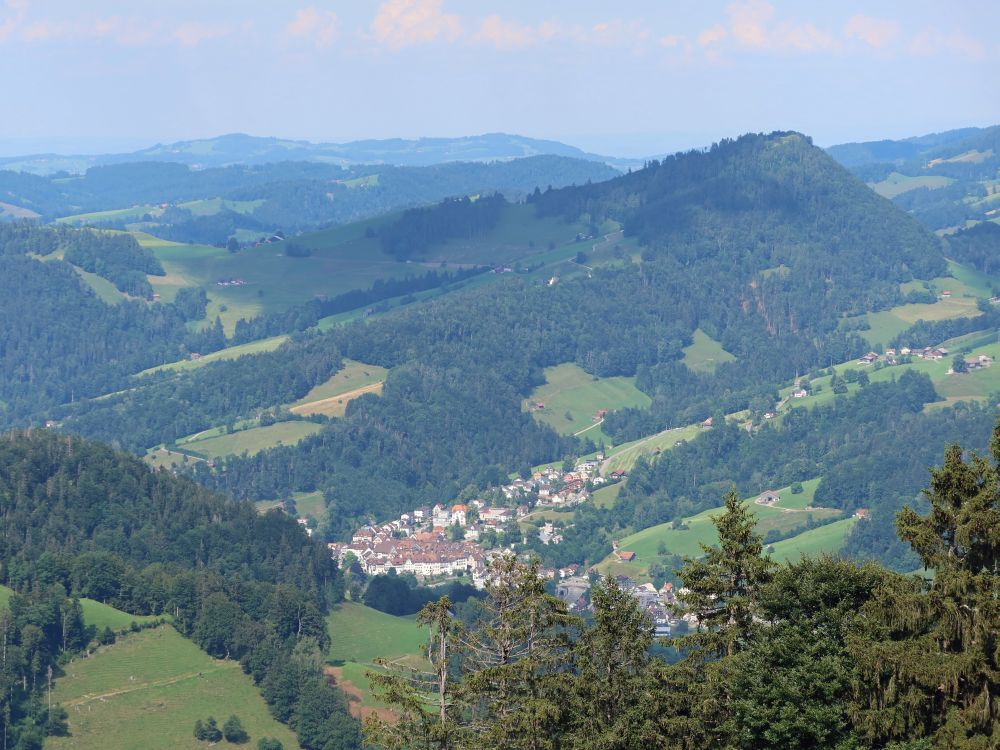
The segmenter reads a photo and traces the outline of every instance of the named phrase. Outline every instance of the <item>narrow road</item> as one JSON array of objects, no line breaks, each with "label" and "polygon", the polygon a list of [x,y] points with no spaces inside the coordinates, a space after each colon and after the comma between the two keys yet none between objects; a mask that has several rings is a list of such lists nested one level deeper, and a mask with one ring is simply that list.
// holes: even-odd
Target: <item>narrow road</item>
[{"label": "narrow road", "polygon": [[87,694],[78,698],[63,702],[63,706],[68,707],[82,705],[91,702],[134,692],[141,690],[174,684],[186,680],[199,678],[206,674],[210,674],[227,669],[233,669],[238,667],[238,662],[232,662],[232,666],[221,666],[196,672],[182,674],[171,677],[139,684],[130,687],[99,694]]},{"label": "narrow road", "polygon": [[605,418],[601,418],[598,422],[596,422],[585,428],[580,430],[573,434],[574,437],[582,434],[596,427],[599,427],[603,422]]}]

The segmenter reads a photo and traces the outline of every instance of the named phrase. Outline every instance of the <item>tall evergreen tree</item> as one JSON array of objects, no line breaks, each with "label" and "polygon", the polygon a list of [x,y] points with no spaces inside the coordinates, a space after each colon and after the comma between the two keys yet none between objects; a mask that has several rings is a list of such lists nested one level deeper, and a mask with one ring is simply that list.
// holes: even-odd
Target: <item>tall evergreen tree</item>
[{"label": "tall evergreen tree", "polygon": [[870,608],[870,631],[854,647],[861,674],[855,719],[871,741],[933,737],[935,748],[974,749],[997,747],[1000,742],[1000,470],[1000,425],[996,426],[990,448],[993,459],[973,453],[966,458],[958,444],[946,449],[943,466],[932,470],[930,487],[924,493],[931,506],[926,516],[905,507],[897,516],[898,535],[911,546],[935,576],[921,587],[911,581],[889,586]]},{"label": "tall evergreen tree", "polygon": [[558,728],[565,719],[567,680],[566,670],[571,663],[569,628],[577,624],[577,619],[569,614],[563,601],[547,593],[538,572],[538,561],[522,565],[512,554],[495,558],[487,572],[486,597],[482,602],[478,626],[464,634],[461,645],[463,678],[459,693],[470,712],[469,728],[484,746],[532,750],[558,747]]},{"label": "tall evergreen tree", "polygon": [[684,614],[695,615],[699,628],[683,640],[683,645],[694,653],[708,657],[732,656],[747,647],[754,629],[754,616],[757,610],[759,592],[770,578],[773,564],[763,553],[762,538],[753,532],[757,519],[733,488],[724,497],[724,511],[712,520],[720,535],[718,546],[701,545],[704,555],[700,558],[687,558],[680,575],[686,590],[680,598]]},{"label": "tall evergreen tree", "polygon": [[457,637],[457,626],[451,611],[451,601],[445,596],[434,602],[427,603],[418,614],[416,622],[429,627],[427,657],[433,668],[433,673],[412,670],[404,673],[384,661],[378,662],[388,670],[368,672],[374,690],[381,700],[393,706],[398,720],[389,723],[374,715],[368,718],[364,728],[366,739],[371,743],[389,750],[399,750],[413,746],[443,750],[460,746],[458,736],[458,725],[453,715],[457,710],[450,677],[449,658]]},{"label": "tall evergreen tree", "polygon": [[651,661],[649,653],[653,640],[653,623],[636,598],[619,586],[615,579],[609,576],[591,590],[595,624],[578,639],[575,650],[577,671],[573,692],[571,731],[566,747],[590,750],[639,750],[661,744],[652,720],[658,711],[651,693]]}]

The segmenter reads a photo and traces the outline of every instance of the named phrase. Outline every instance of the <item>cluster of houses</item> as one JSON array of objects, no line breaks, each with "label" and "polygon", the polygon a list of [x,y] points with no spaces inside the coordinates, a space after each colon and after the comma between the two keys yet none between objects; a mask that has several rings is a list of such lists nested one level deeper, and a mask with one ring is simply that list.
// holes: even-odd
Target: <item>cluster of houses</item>
[{"label": "cluster of houses", "polygon": [[[588,500],[590,488],[607,482],[599,473],[599,459],[581,461],[571,471],[549,468],[536,472],[529,478],[519,478],[496,489],[496,500],[508,505],[492,506],[482,499],[448,505],[442,504],[416,508],[382,524],[367,525],[357,530],[349,543],[328,543],[332,556],[342,564],[350,554],[369,576],[394,570],[398,573],[412,573],[422,578],[470,574],[478,585],[490,554],[481,543],[485,535],[501,535],[516,529],[516,523],[527,516],[533,507],[567,508]],[[539,529],[539,539],[544,544],[560,544],[563,540],[562,533],[549,522]],[[575,571],[543,570],[548,577],[574,575]],[[614,471],[609,476],[614,480],[624,478],[624,471]]]},{"label": "cluster of houses", "polygon": [[536,472],[528,479],[520,479],[499,488],[508,501],[513,501],[530,496],[536,496],[538,506],[558,507],[571,507],[589,499],[589,487],[604,485],[608,480],[615,481],[625,477],[625,471],[612,471],[607,478],[599,475],[600,457],[580,462],[570,471],[564,471],[556,467],[552,467]]},{"label": "cluster of houses", "polygon": [[[899,349],[893,348],[887,348],[883,356],[871,351],[858,359],[858,364],[865,365],[871,365],[881,361],[888,365],[897,365],[897,357],[911,357],[934,361],[942,360],[949,356],[949,351],[946,347],[935,346],[933,347],[915,348],[903,347]],[[983,354],[965,358],[966,367],[970,370],[988,367],[992,364],[993,358],[987,355]]]},{"label": "cluster of houses", "polygon": [[214,284],[218,287],[244,286],[248,283],[243,279],[234,277],[235,278],[225,278],[217,280]]},{"label": "cluster of houses", "polygon": [[399,574],[411,573],[422,579],[469,574],[474,580],[481,577],[487,559],[484,550],[474,542],[466,540],[450,541],[443,529],[415,530],[411,527],[401,527],[412,533],[399,535],[398,521],[376,527],[368,526],[356,531],[349,543],[328,543],[331,553],[342,565],[346,564],[348,556],[353,556],[367,575],[388,574],[391,570]]},{"label": "cluster of houses", "polygon": [[[357,530],[349,543],[329,543],[332,556],[342,564],[350,553],[368,576],[382,574],[393,570],[399,573],[412,573],[422,578],[470,574],[476,580],[481,576],[486,560],[486,552],[477,542],[485,532],[503,533],[513,522],[530,512],[526,505],[517,508],[487,507],[482,500],[474,500],[468,505],[460,503],[449,506],[438,504],[432,507],[420,507],[402,514],[397,519],[377,525],[369,525]],[[455,534],[454,527],[461,529],[461,534]]]}]

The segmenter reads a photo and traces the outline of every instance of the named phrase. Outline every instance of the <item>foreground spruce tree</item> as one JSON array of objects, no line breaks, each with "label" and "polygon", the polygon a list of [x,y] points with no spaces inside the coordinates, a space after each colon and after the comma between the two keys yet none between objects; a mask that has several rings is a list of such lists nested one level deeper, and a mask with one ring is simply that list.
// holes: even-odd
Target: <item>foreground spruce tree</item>
[{"label": "foreground spruce tree", "polygon": [[899,537],[910,544],[928,569],[934,570],[934,578],[922,587],[910,582],[888,586],[868,608],[868,630],[856,639],[854,653],[860,674],[854,719],[869,742],[932,737],[935,749],[984,750],[1000,746],[1000,471],[1000,424],[991,441],[992,460],[974,453],[966,458],[958,445],[947,449],[943,466],[932,471],[931,487],[924,492],[932,508],[925,516],[906,508],[896,518]]},{"label": "foreground spruce tree", "polygon": [[564,746],[576,750],[640,750],[656,746],[661,738],[655,726],[655,718],[660,710],[653,692],[652,660],[649,652],[654,640],[652,620],[630,593],[622,589],[613,577],[609,576],[591,590],[595,623],[580,636],[575,649],[577,676],[573,682],[569,737]]},{"label": "foreground spruce tree", "polygon": [[703,557],[686,560],[680,575],[686,590],[681,596],[682,612],[697,618],[698,629],[682,641],[684,647],[697,655],[709,657],[733,656],[749,644],[755,627],[754,619],[760,590],[769,581],[774,565],[763,553],[762,537],[753,532],[757,519],[733,488],[725,495],[723,512],[712,520],[719,534],[718,546],[702,545]]}]

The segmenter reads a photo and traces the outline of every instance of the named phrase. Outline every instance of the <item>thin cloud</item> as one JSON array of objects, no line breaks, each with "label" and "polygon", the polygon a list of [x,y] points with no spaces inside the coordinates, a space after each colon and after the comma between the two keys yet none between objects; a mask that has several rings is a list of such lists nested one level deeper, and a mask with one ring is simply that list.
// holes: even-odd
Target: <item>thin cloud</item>
[{"label": "thin cloud", "polygon": [[910,42],[909,49],[914,55],[925,56],[946,53],[958,53],[971,60],[978,61],[986,59],[988,56],[986,47],[978,40],[962,32],[943,33],[931,30],[927,30],[916,34]]},{"label": "thin cloud", "polygon": [[765,48],[769,46],[769,37],[766,27],[766,23],[774,14],[774,7],[764,0],[749,0],[748,2],[731,4],[727,9],[730,19],[730,28],[733,38],[742,45],[757,48]]},{"label": "thin cloud", "polygon": [[337,14],[331,11],[321,10],[313,6],[299,9],[291,22],[286,26],[285,31],[288,36],[304,40],[312,40],[316,47],[330,47],[338,36],[339,26]]},{"label": "thin cloud", "polygon": [[14,33],[22,24],[27,14],[27,8],[25,0],[7,0],[2,7],[6,10],[0,16],[0,43],[11,37]]},{"label": "thin cloud", "polygon": [[215,40],[230,35],[235,29],[227,24],[209,24],[197,22],[184,22],[175,27],[171,35],[172,39],[184,47],[190,47],[199,45],[205,42]]},{"label": "thin cloud", "polygon": [[389,0],[380,6],[371,25],[372,34],[377,41],[396,49],[408,46],[432,42],[440,37],[453,42],[462,35],[462,26],[459,16],[445,13],[442,9],[442,0]]},{"label": "thin cloud", "polygon": [[727,35],[726,29],[721,25],[716,25],[701,32],[697,37],[697,42],[700,47],[709,47],[722,41]]},{"label": "thin cloud", "polygon": [[775,24],[775,7],[765,0],[748,0],[731,4],[725,9],[729,19],[728,29],[720,24],[705,30],[698,36],[698,44],[703,47],[712,47],[728,37],[736,47],[767,52],[795,51],[804,52],[818,52],[836,49],[839,44],[834,36],[811,23],[798,23],[790,21],[782,21]]},{"label": "thin cloud", "polygon": [[491,15],[483,20],[478,31],[473,37],[473,42],[488,44],[502,50],[507,50],[524,47],[536,43],[539,35],[532,27],[505,20],[498,15]]},{"label": "thin cloud", "polygon": [[856,15],[847,20],[844,30],[845,35],[850,38],[856,38],[877,49],[882,49],[892,44],[900,36],[900,24],[894,20],[877,18],[861,15]]}]

